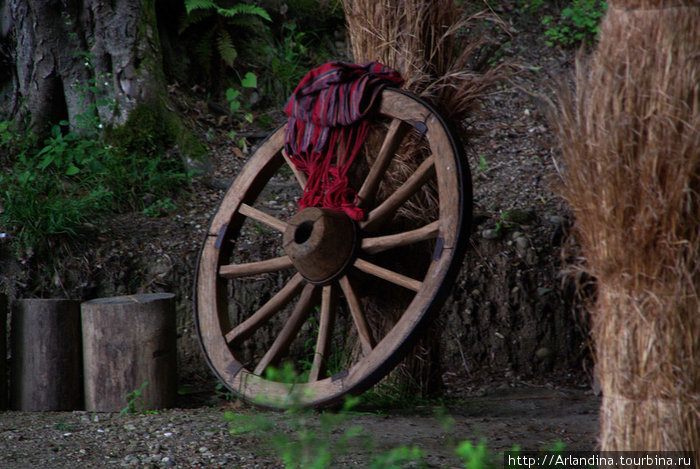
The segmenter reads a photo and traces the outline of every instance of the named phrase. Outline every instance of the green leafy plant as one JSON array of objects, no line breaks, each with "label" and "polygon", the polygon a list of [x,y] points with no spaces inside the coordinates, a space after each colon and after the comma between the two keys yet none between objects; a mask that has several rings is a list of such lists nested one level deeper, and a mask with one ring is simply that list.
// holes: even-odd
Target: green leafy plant
[{"label": "green leafy plant", "polygon": [[157,200],[151,204],[142,211],[143,214],[149,217],[160,217],[165,215],[173,211],[176,207],[176,206],[170,197],[165,197],[167,198]]},{"label": "green leafy plant", "polygon": [[456,449],[456,454],[462,459],[465,468],[472,469],[489,469],[499,467],[501,466],[496,464],[488,450],[484,441],[476,445],[469,441],[462,441]]},{"label": "green leafy plant", "polygon": [[[242,99],[242,94],[241,90],[256,90],[258,86],[257,76],[252,72],[247,72],[240,82],[241,89],[227,88],[225,96],[229,104],[230,111],[233,118],[241,121],[241,124],[246,123],[252,123],[254,119],[252,109],[252,101]],[[243,154],[247,154],[249,150],[247,138],[238,135],[239,129],[232,129],[229,133],[229,137],[236,142]]]},{"label": "green leafy plant", "polygon": [[533,14],[539,11],[545,3],[545,0],[520,0],[520,10],[524,12],[529,14]]},{"label": "green leafy plant", "polygon": [[284,103],[294,90],[299,81],[304,77],[313,61],[309,58],[309,47],[311,40],[308,33],[300,30],[295,23],[289,22],[283,24],[281,38],[272,44],[266,44],[263,48],[262,55],[267,72],[264,76],[262,86],[264,94],[269,97],[277,97],[275,104]]},{"label": "green leafy plant", "polygon": [[[189,178],[179,157],[167,154],[164,150],[162,141],[155,142],[158,134],[148,122],[138,119],[139,111],[134,111],[136,124],[130,126],[140,130],[129,132],[123,129],[113,132],[114,145],[107,143],[101,134],[103,130],[96,111],[98,103],[87,106],[86,112],[75,118],[76,125],[72,128],[67,121],[61,121],[53,126],[48,136],[43,140],[30,133],[28,134],[10,122],[0,122],[0,165],[10,170],[0,172],[0,197],[2,204],[0,219],[1,230],[10,232],[13,246],[21,258],[50,251],[55,237],[78,239],[88,226],[107,213],[133,208],[143,209],[143,197],[147,194],[158,199],[147,211],[154,215],[173,206],[172,200],[167,196],[182,190],[183,184]],[[154,117],[153,123],[166,120]]]},{"label": "green leafy plant", "polygon": [[149,385],[148,381],[146,381],[141,384],[140,388],[133,391],[125,396],[127,403],[125,408],[121,410],[120,415],[122,416],[130,414],[136,413],[137,409],[143,406],[143,393],[144,389]]},{"label": "green leafy plant", "polygon": [[[226,98],[229,104],[231,114],[235,117],[243,110],[243,119],[249,123],[253,121],[253,116],[249,109],[250,105],[241,101],[241,90],[230,88],[226,89]],[[256,89],[258,85],[257,76],[251,72],[247,72],[241,81],[241,87],[245,89]]]},{"label": "green leafy plant", "polygon": [[64,234],[75,235],[80,226],[90,220],[92,214],[103,212],[111,203],[113,194],[102,181],[90,176],[103,168],[103,162],[110,157],[110,151],[90,134],[84,136],[75,132],[63,132],[60,126],[68,124],[63,121],[51,129],[51,134],[40,146],[36,146],[37,140],[31,135],[22,143],[17,136],[18,130],[4,122],[0,127],[0,151],[12,152],[15,161],[11,171],[0,173],[0,192],[3,202],[3,209],[0,215],[0,222],[12,232],[15,246],[19,249],[41,250],[48,236]]},{"label": "green leafy plant", "polygon": [[607,9],[607,3],[603,0],[572,0],[569,6],[561,11],[559,18],[554,18],[548,15],[543,18],[542,22],[547,28],[544,34],[547,37],[549,45],[557,44],[570,47],[579,44],[584,41],[589,42],[595,40],[598,34],[600,21]]},{"label": "green leafy plant", "polygon": [[68,424],[66,424],[62,422],[57,422],[54,427],[58,430],[67,432],[71,432],[75,431],[75,428]]},{"label": "green leafy plant", "polygon": [[[364,443],[367,436],[360,425],[348,426],[349,416],[357,412],[353,410],[363,399],[359,397],[348,397],[339,412],[325,411],[319,412],[302,407],[299,392],[294,385],[303,379],[289,363],[279,368],[268,367],[266,378],[290,384],[289,400],[285,400],[286,411],[282,414],[268,414],[252,410],[235,412],[226,410],[223,417],[229,424],[229,432],[236,436],[246,435],[269,443],[286,468],[322,469],[333,467],[338,457],[346,454],[350,443],[359,439]],[[429,468],[424,450],[414,445],[388,449],[370,458],[367,466],[371,469]],[[496,455],[487,449],[486,441],[475,444],[469,441],[450,441],[455,447],[455,453],[466,469],[494,469],[502,467],[503,455]],[[443,406],[436,410],[435,416],[448,433],[455,422]],[[554,453],[561,452],[564,448],[563,443],[557,442],[542,449]],[[511,455],[519,455],[520,447],[516,446],[510,451]],[[265,404],[265,400],[261,398],[260,403]],[[372,448],[371,442],[365,442]]]},{"label": "green leafy plant", "polygon": [[226,8],[221,6],[213,0],[184,0],[187,15],[180,21],[179,34],[182,34],[189,30],[195,30],[198,40],[196,47],[196,58],[206,75],[211,75],[212,65],[217,61],[223,62],[227,67],[233,67],[238,54],[235,41],[235,35],[231,32],[246,28],[255,27],[256,20],[263,19],[267,21],[272,21],[266,10],[259,6],[242,3],[238,3]]},{"label": "green leafy plant", "polygon": [[215,387],[215,395],[218,397],[227,401],[234,401],[236,398],[235,394],[228,389],[221,381],[218,381]]},{"label": "green leafy plant", "polygon": [[482,154],[480,155],[479,156],[478,168],[484,173],[486,173],[488,169],[488,164],[483,154]]},{"label": "green leafy plant", "polygon": [[373,459],[368,467],[371,469],[401,469],[407,467],[413,467],[424,468],[429,466],[424,460],[425,456],[424,451],[414,445],[410,447],[406,446],[402,446],[392,449],[385,453],[381,454]]},{"label": "green leafy plant", "polygon": [[[360,436],[362,427],[354,426],[340,432],[340,427],[344,423],[351,408],[357,404],[358,398],[348,397],[340,412],[325,411],[318,413],[312,410],[303,408],[301,396],[294,386],[301,378],[288,363],[279,368],[268,367],[265,378],[290,384],[290,393],[284,404],[287,409],[284,414],[285,425],[282,427],[264,414],[248,413],[234,413],[228,410],[223,417],[231,423],[229,429],[232,435],[249,434],[258,435],[271,442],[274,450],[287,468],[320,469],[331,467],[334,458],[343,453],[351,440]],[[263,397],[260,402],[265,402]]]}]

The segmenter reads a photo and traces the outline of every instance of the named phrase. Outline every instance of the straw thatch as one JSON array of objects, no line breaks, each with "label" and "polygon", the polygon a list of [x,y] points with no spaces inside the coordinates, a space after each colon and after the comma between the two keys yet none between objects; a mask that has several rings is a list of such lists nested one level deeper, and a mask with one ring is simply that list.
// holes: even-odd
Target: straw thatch
[{"label": "straw thatch", "polygon": [[692,1],[613,0],[602,23],[598,47],[588,64],[579,63],[575,95],[563,96],[561,110],[555,121],[563,154],[563,193],[575,211],[578,238],[587,259],[586,269],[598,279],[598,298],[592,314],[598,376],[603,394],[601,437],[602,450],[700,450],[700,27],[700,2]]},{"label": "straw thatch", "polygon": [[[481,53],[485,42],[484,38],[466,37],[465,32],[485,17],[484,12],[465,17],[464,9],[471,2],[464,2],[460,8],[454,0],[343,0],[353,62],[362,63],[377,61],[398,71],[405,80],[403,89],[419,96],[441,112],[442,116],[457,126],[474,110],[488,88],[506,73],[504,66],[488,67],[488,62]],[[404,383],[398,388],[403,388],[409,375],[414,382],[413,392],[432,394],[439,392],[438,333],[436,329],[413,352],[390,378]],[[379,188],[378,200],[382,200],[400,186],[425,158],[426,148],[409,138],[398,150]],[[393,221],[394,227],[401,225],[403,229],[424,224],[437,217],[438,204],[435,188],[426,183],[422,190],[401,207]],[[391,292],[389,304],[364,304],[367,310],[373,311],[371,326],[376,337],[383,337],[407,304],[398,292]],[[383,131],[378,124],[365,143],[365,157],[371,162],[383,139]],[[393,252],[387,263],[399,262],[403,269],[416,267],[420,271],[415,248],[401,255]]]},{"label": "straw thatch", "polygon": [[463,15],[464,7],[459,7],[454,0],[343,0],[353,60],[358,63],[377,61],[398,71],[406,81],[403,88],[422,97],[438,108],[445,117],[457,123],[466,117],[474,108],[484,93],[504,72],[503,66],[485,67],[483,60],[475,60],[485,42],[484,38],[464,38],[462,32],[469,29],[486,16],[483,12],[468,16]]},{"label": "straw thatch", "polygon": [[[344,8],[353,60],[358,63],[377,61],[398,71],[405,80],[403,89],[419,96],[440,111],[441,115],[457,127],[474,110],[488,88],[505,75],[505,66],[486,67],[486,60],[477,60],[486,42],[485,38],[465,37],[463,32],[469,30],[487,15],[482,12],[464,16],[464,7],[459,7],[454,0],[344,0]],[[408,142],[398,152],[380,188],[379,199],[391,194],[417,167],[423,159],[423,150]],[[417,225],[429,219],[437,211],[437,200],[432,189],[426,186],[420,197],[414,197],[397,213],[403,220],[413,220]],[[370,135],[366,144],[368,158],[372,158],[382,139],[381,135]]]}]

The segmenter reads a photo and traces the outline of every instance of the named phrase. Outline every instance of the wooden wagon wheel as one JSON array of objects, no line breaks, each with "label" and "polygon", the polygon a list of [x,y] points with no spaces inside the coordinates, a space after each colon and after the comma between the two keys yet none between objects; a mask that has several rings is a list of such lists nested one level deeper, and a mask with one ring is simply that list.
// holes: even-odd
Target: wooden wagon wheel
[{"label": "wooden wagon wheel", "polygon": [[[277,130],[256,150],[226,194],[212,220],[200,254],[195,284],[195,321],[203,352],[214,373],[229,389],[246,400],[268,407],[284,407],[290,404],[289,395],[294,395],[295,405],[316,406],[334,403],[347,394],[358,394],[376,383],[400,361],[424,330],[431,315],[440,308],[460,266],[468,236],[471,213],[471,181],[462,150],[439,115],[424,102],[404,92],[389,88],[383,91],[372,131],[382,132],[380,151],[368,162],[357,186],[360,206],[367,210],[367,219],[355,223],[343,213],[317,208],[310,208],[285,216],[285,207],[274,203],[274,191],[288,195],[290,178],[300,197],[305,177],[291,166],[283,150],[284,127]],[[432,218],[419,227],[396,232],[396,223],[387,223],[405,206],[431,192],[437,201]],[[406,298],[394,324],[384,337],[373,337],[370,325],[374,315],[365,305],[378,304],[388,295]],[[402,148],[421,146],[417,167],[390,194],[384,195],[385,180]],[[265,370],[284,362],[305,363],[302,382],[278,382]],[[270,298],[258,298],[263,293],[252,291],[260,305],[247,312],[232,298],[258,282],[271,284]],[[408,271],[397,258],[393,253],[425,253],[424,262],[406,262],[412,266]],[[267,234],[265,250],[246,241],[251,230]],[[353,341],[355,353],[332,366],[331,355],[348,348]],[[254,351],[263,344],[264,352]]]}]

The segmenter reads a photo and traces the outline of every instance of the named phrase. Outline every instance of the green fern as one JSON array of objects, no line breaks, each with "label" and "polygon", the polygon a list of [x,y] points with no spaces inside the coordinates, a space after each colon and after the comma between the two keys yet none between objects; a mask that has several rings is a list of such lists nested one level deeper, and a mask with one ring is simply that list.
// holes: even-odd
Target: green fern
[{"label": "green fern", "polygon": [[188,16],[193,10],[200,9],[218,8],[215,2],[211,0],[185,0],[185,5]]},{"label": "green fern", "polygon": [[217,49],[221,58],[229,67],[233,67],[234,62],[238,55],[229,32],[225,29],[220,29],[218,33],[217,40]]},{"label": "green fern", "polygon": [[196,47],[198,60],[208,75],[211,71],[211,67],[215,52],[223,63],[232,68],[238,55],[230,30],[234,26],[250,26],[254,18],[261,18],[270,22],[272,20],[266,10],[256,5],[236,4],[228,8],[221,7],[214,0],[184,0],[187,15],[180,22],[178,33],[182,34],[191,27],[207,25],[211,22],[212,26],[200,38]]},{"label": "green fern", "polygon": [[254,5],[239,4],[227,9],[221,8],[217,8],[217,13],[222,16],[227,17],[232,17],[241,14],[245,14],[258,16],[268,21],[272,21],[270,17],[266,10],[261,7]]},{"label": "green fern", "polygon": [[266,10],[256,5],[236,4],[229,8],[225,8],[221,7],[211,0],[184,0],[187,14],[189,15],[196,10],[214,10],[219,15],[223,17],[232,17],[241,14],[245,14],[258,16],[268,21],[272,21]]}]

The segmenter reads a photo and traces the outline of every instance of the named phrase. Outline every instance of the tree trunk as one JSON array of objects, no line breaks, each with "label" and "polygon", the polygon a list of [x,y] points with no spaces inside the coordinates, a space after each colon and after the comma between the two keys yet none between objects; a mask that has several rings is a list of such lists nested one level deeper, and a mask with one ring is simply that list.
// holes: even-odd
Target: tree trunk
[{"label": "tree trunk", "polygon": [[74,410],[83,408],[82,377],[82,357],[79,301],[74,300],[58,299],[25,299],[14,302],[11,320],[11,403],[13,409],[27,411],[45,411]]},{"label": "tree trunk", "polygon": [[8,383],[7,368],[6,330],[7,318],[7,297],[0,293],[0,411],[5,409],[7,406],[7,385]]},{"label": "tree trunk", "polygon": [[11,28],[14,33],[13,58],[15,69],[9,117],[20,119],[29,116],[32,127],[40,132],[62,119],[68,120],[73,128],[79,127],[80,116],[88,112],[97,113],[104,125],[123,124],[138,102],[157,102],[165,87],[161,61],[161,49],[156,23],[155,0],[122,0],[115,2],[96,0],[76,1],[10,0]]},{"label": "tree trunk", "polygon": [[147,410],[169,407],[175,404],[177,383],[176,368],[176,340],[174,294],[162,293],[96,299],[82,303],[82,316],[86,410],[93,411]]}]

